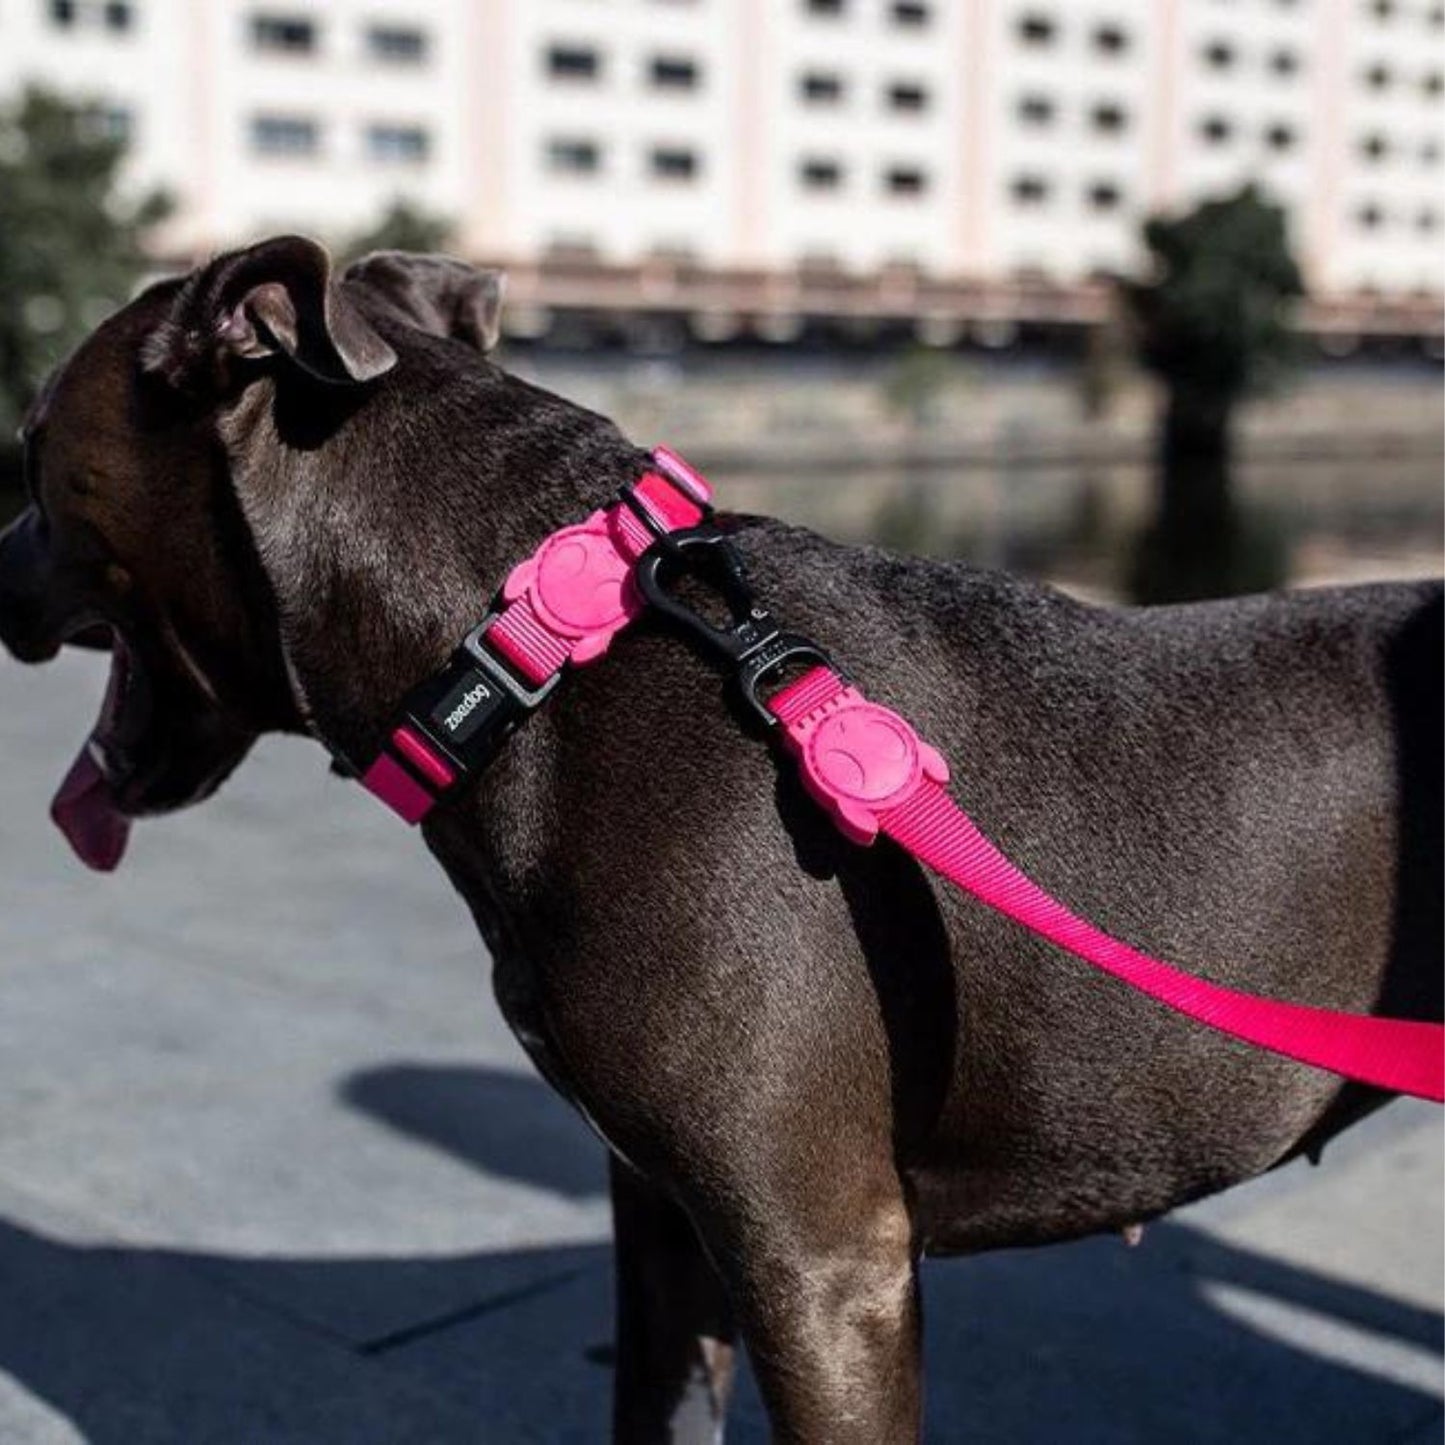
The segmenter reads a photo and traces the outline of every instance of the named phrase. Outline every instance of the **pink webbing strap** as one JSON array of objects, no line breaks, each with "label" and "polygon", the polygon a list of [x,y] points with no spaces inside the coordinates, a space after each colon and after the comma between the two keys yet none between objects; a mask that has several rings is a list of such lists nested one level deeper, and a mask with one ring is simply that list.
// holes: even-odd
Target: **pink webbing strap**
[{"label": "pink webbing strap", "polygon": [[879,830],[948,880],[1031,931],[1191,1019],[1262,1048],[1376,1087],[1445,1103],[1445,1028],[1438,1024],[1357,1015],[1268,999],[1212,983],[1147,955],[1081,919],[1024,874],[988,839],[945,791],[946,769],[900,716],[865,699],[828,668],[815,668],[777,695],[768,705],[783,725],[789,748],[798,755],[806,784],[850,836],[860,841]]},{"label": "pink webbing strap", "polygon": [[[615,635],[643,610],[630,578],[635,563],[656,537],[628,505],[618,502],[577,524],[552,533],[531,557],[512,570],[502,590],[506,604],[486,635],[489,643],[534,686],[545,682],[569,662],[580,665],[603,655]],[[657,469],[639,478],[633,493],[662,531],[670,532],[697,525],[712,494],[706,482],[674,453],[659,447],[653,454]]]},{"label": "pink webbing strap", "polygon": [[[535,688],[549,681],[567,664],[580,665],[603,655],[614,636],[638,616],[643,607],[632,577],[637,560],[655,540],[655,532],[669,533],[697,525],[707,514],[712,492],[705,480],[672,451],[660,447],[652,453],[654,468],[637,481],[631,495],[653,526],[622,500],[546,537],[532,556],[513,569],[503,588],[504,605],[483,635],[485,642]],[[382,750],[361,776],[362,784],[410,824],[420,823],[458,776],[453,767],[419,735],[404,724],[393,727]]]}]

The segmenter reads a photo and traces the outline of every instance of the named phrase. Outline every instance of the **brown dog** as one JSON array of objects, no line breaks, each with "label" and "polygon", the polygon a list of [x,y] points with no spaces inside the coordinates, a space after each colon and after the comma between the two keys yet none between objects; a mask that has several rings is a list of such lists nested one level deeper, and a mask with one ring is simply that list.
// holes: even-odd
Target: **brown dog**
[{"label": "brown dog", "polygon": [[[702,659],[648,624],[558,690],[474,789],[433,813],[425,839],[469,904],[494,955],[500,1004],[542,1070],[613,1147],[619,1282],[618,1438],[632,1442],[713,1437],[725,1406],[735,1328],[745,1335],[779,1439],[835,1444],[914,1440],[919,1430],[917,1264],[921,1254],[1056,1240],[1122,1227],[1255,1174],[1323,1140],[1384,1097],[1232,1042],[1169,1014],[928,879],[904,854],[844,842],[750,729]],[[32,504],[0,549],[0,636],[19,658],[40,662],[66,640],[110,639],[115,665],[106,707],[57,804],[57,816],[89,862],[114,866],[131,817],[190,803],[212,791],[264,730],[308,730],[345,757],[370,758],[399,697],[443,663],[514,562],[642,472],[647,458],[603,420],[504,374],[479,354],[496,334],[495,280],[437,259],[374,257],[336,281],[319,246],[289,238],[220,258],[186,279],[156,286],[100,328],[45,389],[27,429]],[[1227,983],[1303,1003],[1440,1019],[1441,588],[1427,584],[1306,593],[1140,613],[1098,610],[1000,576],[833,545],[772,522],[730,521],[762,597],[849,663],[870,695],[899,706],[956,765],[955,789],[984,828],[1052,891],[1114,934]]]}]

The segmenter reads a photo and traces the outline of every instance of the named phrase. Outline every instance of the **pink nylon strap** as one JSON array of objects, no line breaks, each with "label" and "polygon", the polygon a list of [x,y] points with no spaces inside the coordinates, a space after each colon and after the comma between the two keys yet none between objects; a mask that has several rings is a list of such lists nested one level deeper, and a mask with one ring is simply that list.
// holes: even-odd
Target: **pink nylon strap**
[{"label": "pink nylon strap", "polygon": [[[614,636],[640,614],[643,605],[631,582],[632,566],[656,538],[629,506],[620,502],[592,514],[586,521],[551,534],[531,557],[512,570],[503,589],[506,604],[487,634],[488,641],[530,684],[541,685],[569,662],[581,666],[606,652]],[[706,482],[674,454],[661,447],[653,454],[658,470],[647,473],[637,482],[634,494],[663,531],[671,532],[699,524],[712,494]]]},{"label": "pink nylon strap", "polygon": [[[654,531],[625,503],[620,501],[579,523],[550,534],[531,557],[513,569],[503,588],[505,604],[485,634],[486,640],[528,683],[539,687],[568,664],[581,665],[603,655],[615,635],[639,615],[643,604],[633,588],[632,573],[637,560],[655,540]],[[361,776],[362,784],[412,826],[426,817],[440,795],[457,780],[453,768],[411,729],[404,725],[393,728],[386,746]],[[699,524],[712,500],[709,484],[674,452],[660,447],[653,452],[654,470],[641,476],[632,493],[660,531],[669,533]]]},{"label": "pink nylon strap", "polygon": [[972,820],[945,792],[931,752],[899,715],[869,702],[831,670],[819,666],[774,696],[769,706],[782,724],[789,748],[799,757],[805,783],[850,837],[868,842],[879,830],[951,882],[1029,930],[1189,1018],[1264,1049],[1384,1089],[1445,1103],[1445,1026],[1351,1014],[1268,999],[1212,983],[1144,954],[1077,916],[1028,877],[980,832]]}]

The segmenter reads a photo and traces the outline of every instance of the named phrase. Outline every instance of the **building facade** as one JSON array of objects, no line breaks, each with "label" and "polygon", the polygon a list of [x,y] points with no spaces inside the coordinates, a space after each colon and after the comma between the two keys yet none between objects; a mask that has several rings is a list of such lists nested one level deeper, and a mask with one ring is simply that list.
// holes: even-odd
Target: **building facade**
[{"label": "building facade", "polygon": [[1310,289],[1345,318],[1408,304],[1417,320],[1436,309],[1442,286],[1445,5],[1441,0],[403,0],[11,0],[0,8],[0,95],[36,80],[85,98],[130,142],[129,183],[166,186],[180,204],[164,245],[179,257],[285,228],[338,237],[362,229],[399,196],[453,221],[458,250],[508,265],[521,281],[521,303],[689,304],[721,334],[740,312],[786,314],[816,294],[836,309],[908,309],[934,320],[1051,297],[1063,316],[1094,276],[1138,264],[1140,219],[1254,181],[1285,203]]}]

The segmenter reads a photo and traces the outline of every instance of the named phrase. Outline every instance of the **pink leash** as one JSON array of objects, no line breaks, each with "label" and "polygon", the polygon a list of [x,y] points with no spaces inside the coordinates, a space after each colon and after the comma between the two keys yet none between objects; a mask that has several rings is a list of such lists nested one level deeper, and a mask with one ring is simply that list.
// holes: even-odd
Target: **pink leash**
[{"label": "pink leash", "polygon": [[[899,714],[870,701],[829,667],[815,666],[767,701],[810,791],[848,838],[866,846],[881,832],[949,881],[1046,940],[1193,1020],[1274,1053],[1383,1089],[1445,1103],[1445,1025],[1358,1015],[1267,999],[1211,983],[1132,948],[1080,918],[1029,878],[989,841],[947,793],[948,766]],[[712,492],[704,479],[671,451],[660,447],[634,492],[649,521],[620,502],[550,536],[506,581],[503,607],[480,637],[529,683],[547,690],[566,666],[593,661],[645,607],[635,585],[637,563],[658,536],[682,532],[704,520]],[[410,823],[417,823],[464,774],[457,756],[422,735],[414,718],[394,728],[362,782]]]},{"label": "pink leash", "polygon": [[829,669],[817,666],[773,697],[769,705],[781,724],[809,790],[854,841],[869,842],[881,831],[948,880],[1019,924],[1179,1013],[1226,1034],[1287,1057],[1387,1090],[1445,1103],[1445,1026],[1358,1015],[1267,999],[1208,982],[1140,952],[1078,917],[1021,871],[988,839],[946,792],[947,766],[898,714],[870,702]]}]

